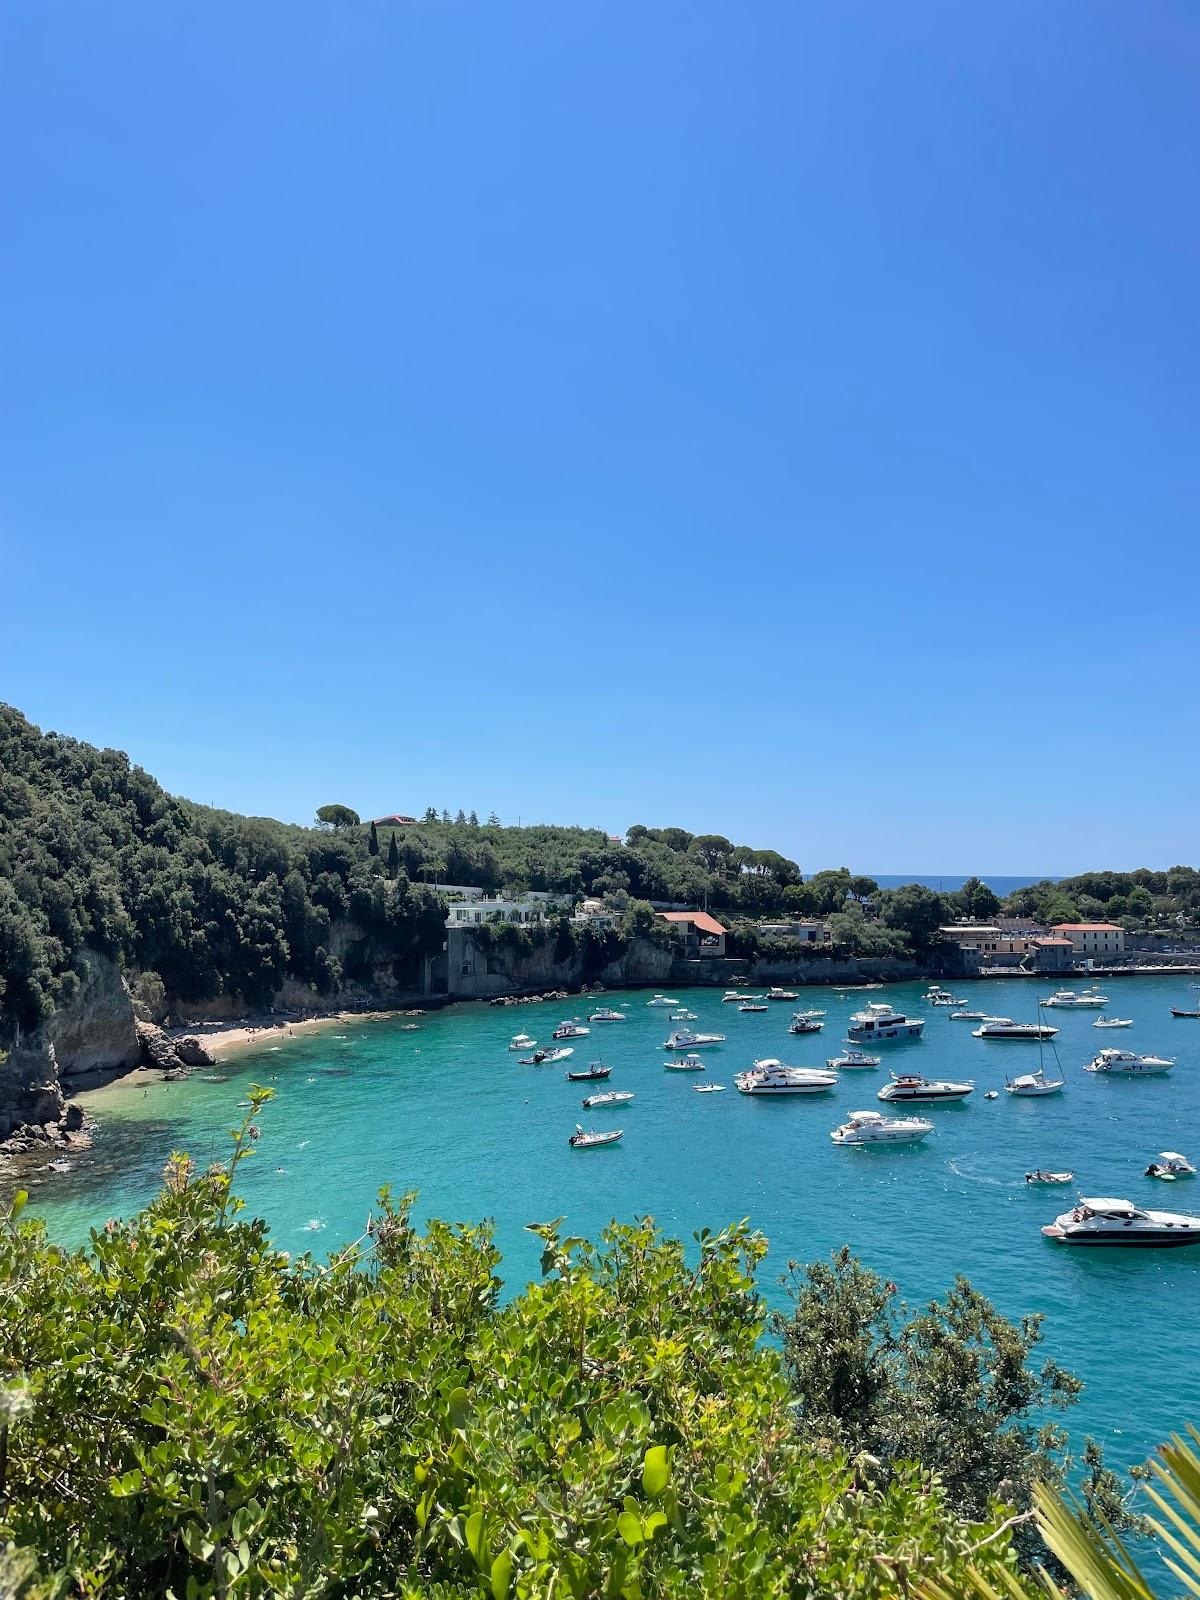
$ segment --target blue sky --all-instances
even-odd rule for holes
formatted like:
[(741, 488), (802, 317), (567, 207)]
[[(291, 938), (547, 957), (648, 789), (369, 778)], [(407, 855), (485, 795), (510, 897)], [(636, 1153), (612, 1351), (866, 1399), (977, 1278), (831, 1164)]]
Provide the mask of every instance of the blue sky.
[(0, 694), (41, 724), (126, 749), (177, 793), (301, 821), (330, 799), (371, 814), (434, 804), (609, 827), (670, 822), (788, 851), (808, 870), (836, 863), (885, 871), (1058, 871), (1196, 860), (1195, 546), (1200, 493), (1200, 212), (1195, 204), (1200, 14), (1193, 0), (873, 0), (462, 2), (457, 0), (93, 5), (11, 0), (0, 16), (0, 150), (5, 246), (0, 262)]

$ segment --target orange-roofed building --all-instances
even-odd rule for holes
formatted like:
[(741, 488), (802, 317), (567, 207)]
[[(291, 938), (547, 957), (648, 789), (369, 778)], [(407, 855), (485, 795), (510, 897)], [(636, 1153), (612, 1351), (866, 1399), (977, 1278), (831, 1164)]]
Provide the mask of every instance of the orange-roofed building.
[(1054, 924), (1053, 932), (1070, 940), (1077, 954), (1087, 957), (1106, 957), (1123, 953), (1125, 948), (1125, 930), (1118, 925), (1104, 922)]
[(705, 911), (672, 911), (656, 913), (659, 917), (671, 923), (684, 939), (685, 954), (692, 959), (703, 957), (724, 957), (727, 930), (720, 922)]

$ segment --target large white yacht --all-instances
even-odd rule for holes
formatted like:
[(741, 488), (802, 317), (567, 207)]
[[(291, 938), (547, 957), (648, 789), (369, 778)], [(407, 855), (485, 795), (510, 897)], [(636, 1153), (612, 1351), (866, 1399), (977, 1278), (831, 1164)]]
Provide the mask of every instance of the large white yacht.
[(871, 1043), (920, 1037), (925, 1025), (924, 1019), (910, 1017), (895, 1011), (893, 1007), (885, 1003), (868, 1003), (865, 1009), (852, 1014), (847, 1031), (847, 1038), (854, 1043)]
[(1200, 1217), (1140, 1208), (1126, 1199), (1082, 1198), (1074, 1209), (1057, 1217), (1053, 1223), (1042, 1228), (1043, 1234), (1065, 1244), (1089, 1246), (1168, 1247), (1200, 1243)]
[(867, 1110), (851, 1111), (846, 1123), (834, 1129), (830, 1136), (834, 1143), (845, 1145), (892, 1144), (922, 1140), (933, 1131), (933, 1123), (923, 1118), (889, 1118), (877, 1112)]
[(1042, 1007), (1059, 1008), (1089, 1008), (1102, 1009), (1108, 1002), (1108, 998), (1100, 994), (1094, 989), (1077, 992), (1068, 990), (1059, 990), (1043, 1001), (1039, 1002)]
[(1017, 1022), (1008, 1017), (988, 1016), (978, 1028), (972, 1030), (973, 1036), (980, 1039), (1041, 1040), (1053, 1038), (1059, 1032), (1058, 1028), (1042, 1023)]
[(1175, 1063), (1172, 1059), (1109, 1048), (1102, 1050), (1084, 1070), (1098, 1074), (1157, 1075), (1170, 1071)]
[(885, 1102), (933, 1102), (962, 1100), (974, 1092), (974, 1083), (967, 1081), (931, 1081), (918, 1074), (893, 1075), (893, 1081), (878, 1091), (877, 1098)]
[(773, 986), (768, 990), (767, 997), (768, 1001), (794, 1001), (798, 999), (798, 993), (782, 987)]
[(838, 1081), (836, 1074), (816, 1069), (788, 1066), (773, 1057), (754, 1061), (751, 1070), (735, 1075), (736, 1087), (744, 1094), (787, 1095), (825, 1092), (835, 1087)]
[(679, 1002), (677, 998), (668, 997), (661, 994), (656, 994), (645, 1004), (651, 1008), (678, 1008)]
[(692, 1051), (700, 1048), (717, 1046), (725, 1042), (726, 1035), (715, 1033), (698, 1033), (685, 1026), (672, 1031), (664, 1042), (663, 1049), (675, 1051)]
[(617, 1022), (626, 1020), (626, 1014), (609, 1007), (603, 1006), (588, 1015), (588, 1022)]

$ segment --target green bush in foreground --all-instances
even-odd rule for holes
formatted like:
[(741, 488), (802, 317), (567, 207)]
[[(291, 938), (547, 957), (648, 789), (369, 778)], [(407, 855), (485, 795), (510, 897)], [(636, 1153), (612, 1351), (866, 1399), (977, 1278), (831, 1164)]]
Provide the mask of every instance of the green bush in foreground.
[(492, 1596), (862, 1596), (904, 1593), (926, 1579), (956, 1585), (976, 1571), (1007, 1591), (1023, 1589), (999, 1504), (976, 1523), (956, 1517), (935, 1481), (916, 1467), (895, 1469), (885, 1484), (835, 1447), (817, 1448), (796, 1426), (782, 1360), (760, 1340), (766, 1312), (753, 1284), (765, 1242), (744, 1225), (700, 1238), (696, 1264), (648, 1223), (610, 1227), (595, 1247), (542, 1224), (543, 1278), (503, 1305), (489, 1230), (434, 1223), (422, 1234), (385, 1195), (368, 1233), (323, 1263), (274, 1250), (260, 1221), (241, 1220), (231, 1181), (257, 1130), (249, 1123), (236, 1135), (232, 1162), (199, 1174), (183, 1156), (171, 1159), (161, 1197), (135, 1219), (94, 1232), (87, 1248), (67, 1253), (14, 1209), (0, 1231), (0, 1590), (27, 1596)]

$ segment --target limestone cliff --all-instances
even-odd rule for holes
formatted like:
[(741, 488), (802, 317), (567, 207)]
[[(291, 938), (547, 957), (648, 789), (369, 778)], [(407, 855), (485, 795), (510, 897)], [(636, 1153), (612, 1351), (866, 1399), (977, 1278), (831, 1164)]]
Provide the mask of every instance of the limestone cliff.
[(0, 1066), (0, 1139), (6, 1138), (15, 1130), (28, 1125), (40, 1126), (60, 1119), (65, 1108), (53, 1044), (43, 1038), (10, 1050)]
[(109, 1072), (138, 1065), (140, 1053), (132, 1002), (127, 985), (114, 963), (104, 956), (89, 952), (83, 957), (84, 969), (80, 988), (74, 999), (51, 1018), (41, 1032), (54, 1049), (59, 1077), (65, 1080), (87, 1073)]

